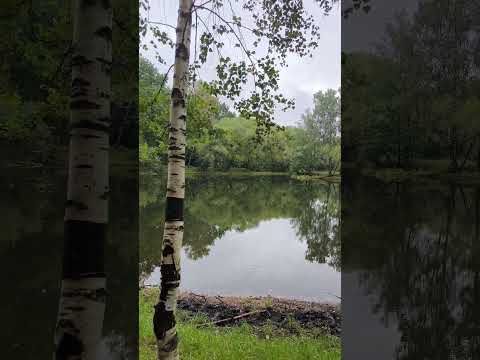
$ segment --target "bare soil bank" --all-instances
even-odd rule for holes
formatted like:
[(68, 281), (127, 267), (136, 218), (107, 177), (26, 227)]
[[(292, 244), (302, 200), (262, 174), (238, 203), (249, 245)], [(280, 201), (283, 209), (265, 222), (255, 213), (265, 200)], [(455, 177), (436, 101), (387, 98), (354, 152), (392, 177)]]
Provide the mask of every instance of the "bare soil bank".
[[(199, 313), (205, 315), (215, 326), (231, 326), (246, 322), (253, 326), (260, 326), (270, 324), (287, 331), (294, 332), (298, 326), (308, 331), (321, 332), (339, 337), (341, 333), (341, 312), (340, 305), (267, 297), (243, 297), (221, 296), (208, 296), (195, 294), (191, 292), (184, 292), (179, 295), (178, 302), (178, 309), (193, 313)], [(143, 289), (146, 293), (158, 291), (158, 289)]]

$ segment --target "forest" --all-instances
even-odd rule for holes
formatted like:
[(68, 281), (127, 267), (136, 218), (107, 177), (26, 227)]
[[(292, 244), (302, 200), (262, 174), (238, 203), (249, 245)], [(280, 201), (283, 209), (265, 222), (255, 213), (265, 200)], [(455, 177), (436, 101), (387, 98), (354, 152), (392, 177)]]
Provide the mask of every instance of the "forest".
[(346, 52), (342, 54), (342, 88), (348, 95), (342, 103), (342, 161), (362, 167), (383, 168), (395, 168), (415, 170), (435, 169), (439, 171), (455, 173), (480, 169), (480, 123), (477, 117), (480, 107), (480, 83), (479, 72), (478, 31), (477, 19), (457, 14), (474, 14), (475, 2), (455, 1), (455, 12), (448, 8), (448, 2), (441, 1), (435, 2), (421, 2), (413, 17), (404, 12), (396, 15), (393, 22), (386, 27), (384, 41), (379, 42), (372, 51), (362, 51)]
[[(189, 120), (188, 134), (189, 140), (186, 147), (186, 165), (194, 168), (219, 170), (242, 169), (256, 171), (287, 172), (297, 174), (311, 174), (321, 171), (332, 175), (340, 170), (340, 92), (332, 89), (313, 94), (314, 108), (306, 111), (298, 122), (298, 126), (277, 126), (265, 135), (259, 135), (255, 119), (244, 118), (232, 112), (228, 106), (213, 95), (207, 83), (199, 81), (189, 92), (187, 102), (187, 112)], [(140, 56), (139, 65), (139, 103), (140, 111), (139, 156), (141, 164), (144, 168), (165, 166), (167, 159), (167, 148), (170, 94), (171, 90), (165, 85), (167, 81), (164, 77), (148, 59)]]
[[(340, 49), (326, 46), (321, 38), (340, 42), (340, 30), (320, 16), (340, 16), (338, 0), (184, 0), (170, 1), (48, 0), (38, 1), (6, 0), (2, 2), (0, 118), (0, 145), (4, 175), (0, 178), (2, 239), (0, 249), (7, 275), (4, 313), (5, 358), (95, 358), (99, 347), (114, 354), (97, 358), (130, 359), (140, 352), (140, 360), (217, 359), (328, 359), (351, 358), (440, 359), (444, 358), (475, 359), (479, 351), (480, 301), (480, 124), (480, 0), (421, 0), (413, 13), (397, 13), (372, 50), (342, 50), (342, 84), (322, 86), (332, 68), (314, 64), (321, 79), (308, 84), (309, 110), (293, 90), (311, 58), (333, 60)], [(342, 7), (343, 16), (360, 9), (369, 27), (383, 3), (369, 0), (351, 0), (353, 9)], [(281, 311), (280, 298), (308, 305), (294, 314)], [(408, 174), (404, 179), (366, 176), (381, 172)], [(288, 115), (296, 100), (303, 113)], [(354, 351), (370, 346), (375, 357)], [(427, 174), (418, 185), (409, 174)], [(388, 332), (396, 336), (391, 345), (383, 335)], [(196, 299), (185, 305), (185, 292)], [(295, 82), (279, 81), (287, 73)], [(324, 310), (313, 313), (313, 302)]]
[[(38, 309), (38, 317), (16, 322), (18, 313), (7, 306), (11, 344), (6, 357), (25, 357), (31, 349), (14, 344), (13, 335), (21, 334), (40, 356), (96, 358), (98, 348), (125, 356), (136, 351), (160, 359), (197, 357), (185, 330), (193, 325), (183, 317), (189, 313), (176, 310), (177, 295), (189, 288), (180, 285), (180, 253), (186, 251), (185, 261), (215, 261), (215, 253), (230, 242), (229, 237), (242, 236), (234, 245), (249, 253), (255, 233), (276, 244), (263, 241), (264, 259), (295, 255), (297, 275), (323, 274), (327, 281), (291, 291), (292, 302), (307, 296), (317, 303), (333, 296), (338, 304), (340, 259), (340, 221), (339, 190), (336, 184), (297, 180), (285, 175), (301, 175), (307, 179), (336, 175), (332, 182), (337, 182), (340, 169), (340, 89), (311, 84), (308, 96), (311, 108), (286, 123), (298, 125), (281, 126), (275, 111), (293, 109), (294, 101), (279, 83), (280, 69), (287, 69), (287, 56), (310, 57), (321, 42), (315, 16), (333, 10), (327, 1), (296, 2), (278, 1), (271, 7), (259, 1), (246, 1), (239, 10), (256, 25), (252, 36), (235, 44), (245, 52), (241, 57), (217, 57), (217, 80), (206, 82), (195, 79), (195, 69), (214, 48), (222, 47), (222, 37), (235, 37), (248, 26), (233, 11), (228, 21), (216, 12), (230, 2), (180, 0), (171, 21), (186, 32), (183, 38), (177, 30), (175, 42), (144, 19), (152, 2), (82, 0), (66, 2), (6, 0), (0, 21), (7, 29), (0, 42), (2, 76), (0, 96), (0, 148), (3, 154), (2, 165), (14, 171), (2, 181), (7, 242), (0, 249), (10, 265), (33, 250), (36, 258), (19, 271), (27, 281), (8, 282), (18, 299), (12, 303)], [(292, 317), (288, 323), (293, 332), (285, 337), (283, 326), (232, 327), (232, 332), (241, 330), (248, 344), (261, 344), (250, 356), (284, 354), (287, 358), (310, 357), (322, 354), (338, 359), (340, 318), (323, 311), (315, 315), (313, 330)], [(155, 300), (146, 309), (137, 307), (143, 300), (140, 281), (158, 271), (162, 274)], [(166, 45), (155, 60), (138, 55), (150, 31), (159, 46)], [(198, 330), (195, 334), (235, 343), (229, 329), (220, 332), (210, 327)], [(293, 281), (281, 277), (273, 296), (280, 297)], [(254, 274), (267, 275), (280, 267), (273, 262)], [(226, 23), (210, 33), (209, 26), (214, 25), (207, 13)], [(162, 60), (173, 57), (172, 73), (162, 70)], [(236, 175), (215, 179), (219, 172), (240, 171), (248, 178)], [(273, 285), (254, 281), (264, 296)], [(256, 336), (256, 331), (272, 331), (272, 340)], [(282, 235), (283, 245), (270, 235), (272, 229)], [(228, 288), (219, 288), (219, 296), (228, 295)], [(196, 273), (186, 269), (183, 280)], [(214, 349), (224, 358), (224, 346)], [(143, 188), (136, 186), (148, 174)], [(204, 30), (198, 20), (207, 22)], [(23, 311), (20, 319), (31, 315)], [(247, 280), (239, 286), (251, 286)], [(20, 288), (28, 288), (28, 297)], [(269, 256), (273, 250), (280, 256)]]
[[(9, 162), (31, 162), (42, 165), (51, 165), (57, 162), (61, 167), (65, 163), (69, 138), (70, 96), (72, 64), (72, 34), (73, 20), (71, 15), (74, 1), (65, 1), (59, 6), (57, 1), (27, 2), (12, 0), (2, 5), (5, 14), (12, 14), (1, 18), (7, 34), (0, 42), (0, 51), (2, 55), (2, 87), (0, 93), (0, 147), (4, 151)], [(138, 28), (138, 10), (127, 1), (121, 0), (115, 3), (115, 19), (112, 25), (113, 62), (111, 77), (112, 88), (110, 134), (110, 143), (117, 152), (129, 152), (132, 158), (137, 155), (138, 142), (137, 73), (129, 70), (137, 67), (138, 37), (135, 36)]]

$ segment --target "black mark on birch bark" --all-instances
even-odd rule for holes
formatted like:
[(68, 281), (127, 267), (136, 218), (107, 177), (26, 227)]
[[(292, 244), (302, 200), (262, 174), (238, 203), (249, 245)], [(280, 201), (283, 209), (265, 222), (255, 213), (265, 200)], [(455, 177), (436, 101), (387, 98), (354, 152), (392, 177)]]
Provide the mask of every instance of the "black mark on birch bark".
[(104, 9), (107, 10), (111, 9), (111, 1), (109, 0), (101, 0), (101, 3)]
[(65, 206), (66, 208), (71, 207), (76, 208), (79, 210), (87, 210), (88, 208), (88, 206), (81, 202), (76, 201), (72, 200), (67, 200), (65, 204)]
[(170, 154), (169, 159), (172, 159), (185, 160), (185, 156), (183, 155), (171, 155)]
[(73, 110), (96, 110), (101, 108), (102, 107), (98, 104), (94, 102), (86, 100), (76, 100), (70, 102), (70, 109)]
[(110, 42), (112, 39), (112, 30), (111, 28), (107, 26), (102, 26), (104, 27), (101, 27), (95, 31), (95, 35), (96, 35)]
[[(161, 272), (161, 280), (162, 288), (160, 297), (162, 300), (162, 292), (165, 294), (170, 290), (176, 287), (178, 287), (178, 283), (180, 280), (180, 274), (177, 270), (174, 264), (163, 264), (160, 270)], [(166, 296), (163, 299), (166, 300)], [(164, 287), (165, 284), (165, 289)]]
[(71, 84), (72, 88), (78, 87), (82, 87), (89, 86), (90, 84), (90, 82), (84, 79), (80, 78), (76, 77), (78, 78), (73, 79)]
[[(179, 16), (183, 19), (184, 19), (188, 22), (192, 21), (191, 20), (192, 11), (187, 11), (179, 10)], [(183, 29), (180, 30), (183, 32)]]
[(87, 91), (84, 89), (72, 89), (70, 97), (73, 98), (85, 96), (88, 96), (88, 91)]
[(104, 71), (106, 75), (110, 75), (111, 73), (112, 61), (99, 57), (96, 58), (96, 60), (101, 64), (101, 68), (103, 72)]
[(111, 7), (111, 1), (109, 0), (83, 0), (83, 4), (85, 5), (92, 6), (99, 4), (103, 7), (104, 10), (109, 10)]
[(106, 99), (110, 99), (110, 94), (105, 92), (99, 92), (99, 97), (102, 98)]
[(74, 357), (80, 357), (84, 350), (82, 342), (78, 338), (71, 334), (64, 333), (57, 347), (56, 352), (56, 360), (68, 360)]
[(81, 306), (69, 306), (64, 308), (67, 310), (76, 311), (81, 311), (85, 310), (85, 307)]
[(173, 106), (176, 107), (178, 106), (185, 107), (185, 103), (183, 94), (179, 88), (174, 88), (171, 95), (172, 99)]
[(71, 137), (79, 137), (85, 139), (97, 138), (101, 138), (101, 136), (95, 135), (76, 134), (70, 134)]
[[(168, 245), (166, 246), (165, 246), (162, 254), (164, 257), (168, 256), (174, 253), (174, 250), (172, 246)], [(173, 233), (172, 235), (174, 235)]]
[(85, 5), (89, 6), (93, 6), (97, 4), (97, 0), (83, 0), (82, 4)]
[(179, 341), (178, 338), (178, 334), (176, 333), (169, 342), (165, 344), (163, 348), (161, 350), (165, 352), (171, 352), (177, 348), (178, 346)]
[(71, 66), (74, 67), (79, 66), (92, 64), (94, 62), (91, 60), (82, 55), (74, 55), (72, 58), (71, 62)]
[(96, 57), (96, 60), (101, 63), (107, 65), (112, 65), (112, 61), (101, 57)]
[(108, 191), (104, 192), (100, 197), (100, 199), (105, 200), (107, 200), (109, 198), (110, 194), (110, 192)]
[(70, 130), (77, 129), (86, 129), (100, 131), (109, 133), (109, 126), (103, 124), (98, 122), (94, 122), (89, 120), (81, 120), (75, 122), (70, 125)]
[(173, 197), (167, 197), (166, 200), (166, 221), (183, 221), (184, 205), (184, 199)]
[(166, 331), (174, 327), (176, 323), (173, 311), (166, 311), (164, 303), (160, 302), (155, 306), (155, 310), (153, 318), (153, 322), (154, 332), (157, 339), (162, 339), (165, 337)]
[[(83, 277), (104, 277), (104, 247), (106, 236), (106, 224), (75, 220), (65, 220), (65, 245), (64, 252), (63, 275), (63, 279), (77, 279)], [(104, 296), (105, 289), (101, 290), (96, 296)]]
[(181, 43), (177, 45), (175, 53), (175, 57), (179, 58), (187, 62), (189, 58), (189, 52), (185, 44)]
[[(66, 319), (60, 319), (58, 323), (58, 327), (62, 329), (70, 329), (74, 331), (74, 332), (78, 332), (78, 328), (77, 330), (72, 320)], [(64, 315), (67, 313), (61, 313)]]

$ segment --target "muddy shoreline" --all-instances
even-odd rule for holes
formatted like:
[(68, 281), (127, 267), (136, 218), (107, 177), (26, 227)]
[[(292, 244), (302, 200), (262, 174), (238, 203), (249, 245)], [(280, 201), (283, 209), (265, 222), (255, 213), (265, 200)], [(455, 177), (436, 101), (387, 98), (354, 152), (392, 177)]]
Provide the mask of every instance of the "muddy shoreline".
[[(206, 316), (216, 326), (233, 326), (245, 322), (253, 326), (260, 326), (269, 324), (294, 333), (296, 329), (291, 326), (292, 320), (299, 326), (307, 331), (321, 332), (336, 336), (341, 336), (341, 309), (339, 304), (320, 303), (269, 297), (244, 297), (222, 296), (211, 296), (201, 295), (190, 292), (181, 292), (177, 303), (178, 309), (193, 313), (200, 313)], [(147, 289), (140, 290), (147, 294), (158, 293), (158, 289)]]

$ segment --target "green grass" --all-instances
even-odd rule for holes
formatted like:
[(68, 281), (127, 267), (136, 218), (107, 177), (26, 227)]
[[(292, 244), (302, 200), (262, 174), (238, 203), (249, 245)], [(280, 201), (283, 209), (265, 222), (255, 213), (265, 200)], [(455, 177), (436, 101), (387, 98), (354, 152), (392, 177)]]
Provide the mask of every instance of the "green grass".
[[(222, 328), (215, 328), (211, 326), (198, 327), (208, 320), (202, 316), (189, 316), (185, 313), (179, 312), (179, 320), (178, 329), (180, 340), (180, 352), (182, 360), (235, 360), (240, 359), (245, 360), (332, 360), (341, 359), (340, 340), (332, 336), (315, 337), (306, 335), (296, 336), (280, 336), (268, 326), (257, 328), (244, 324), (236, 327)], [(140, 292), (140, 360), (156, 360), (156, 343), (152, 328), (153, 306), (156, 296), (151, 294), (146, 295)]]

